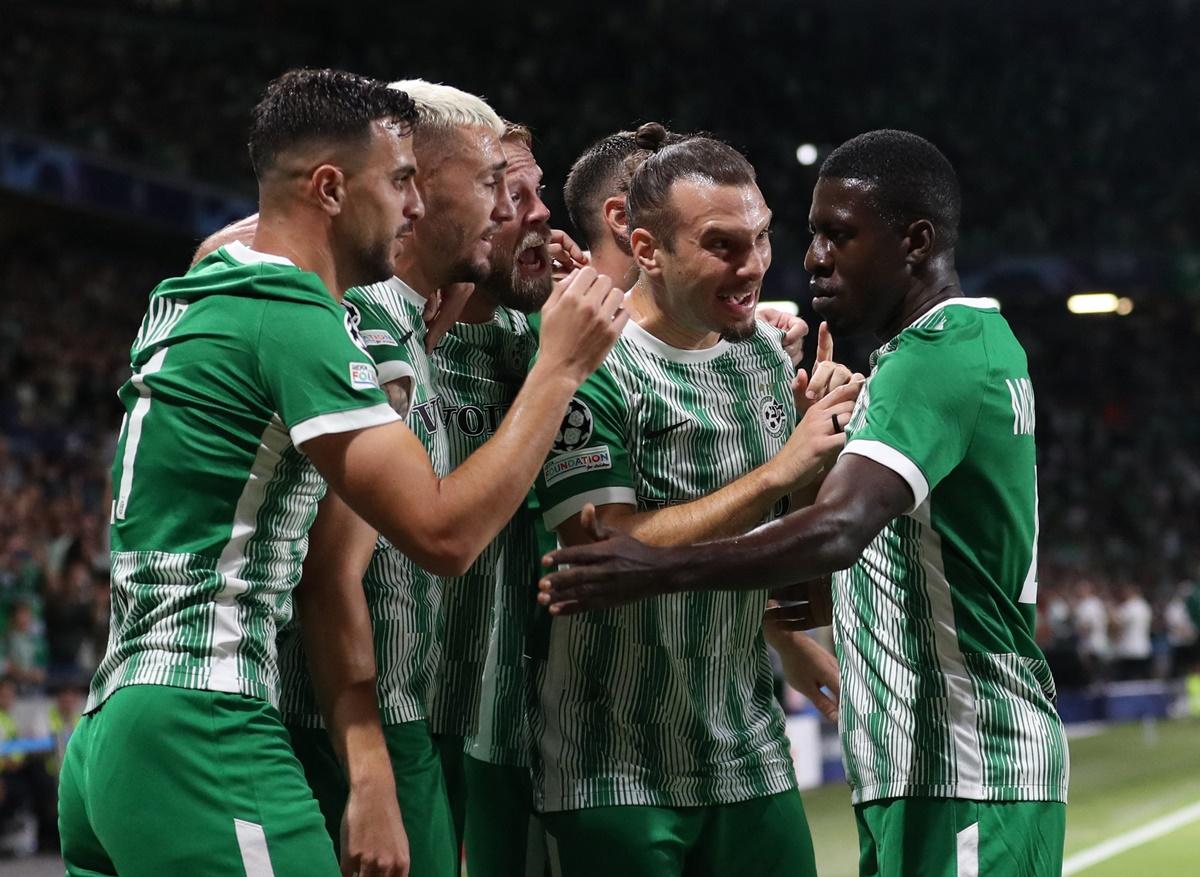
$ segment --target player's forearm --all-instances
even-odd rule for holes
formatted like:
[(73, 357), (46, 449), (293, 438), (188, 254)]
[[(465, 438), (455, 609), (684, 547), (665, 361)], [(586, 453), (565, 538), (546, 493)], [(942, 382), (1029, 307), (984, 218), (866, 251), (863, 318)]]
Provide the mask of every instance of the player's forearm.
[(446, 533), (458, 535), (460, 541), (456, 552), (470, 564), (498, 534), (524, 502), (538, 472), (545, 461), (565, 411), (578, 385), (571, 379), (535, 365), (494, 436), (438, 484)]
[(683, 545), (742, 534), (763, 521), (772, 508), (785, 494), (784, 488), (773, 480), (767, 467), (760, 467), (717, 491), (694, 501), (653, 511), (637, 512), (621, 520), (613, 521), (612, 525), (647, 544), (663, 546)]

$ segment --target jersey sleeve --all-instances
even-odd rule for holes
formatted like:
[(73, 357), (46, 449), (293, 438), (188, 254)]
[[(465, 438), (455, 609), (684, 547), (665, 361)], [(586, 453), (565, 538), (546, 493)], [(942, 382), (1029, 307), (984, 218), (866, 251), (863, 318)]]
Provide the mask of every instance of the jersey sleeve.
[(903, 334), (896, 349), (882, 356), (847, 429), (848, 442), (841, 453), (867, 457), (899, 474), (908, 484), (915, 498), (910, 513), (923, 504), (932, 489), (964, 459), (973, 435), (986, 386), (987, 372), (986, 359), (977, 335), (968, 331), (949, 332), (942, 329), (909, 329)]
[(407, 342), (414, 333), (414, 327), (407, 326), (387, 312), (385, 308), (373, 302), (359, 299), (357, 303), (359, 335), (367, 351), (376, 365), (379, 385), (404, 378), (416, 379), (416, 370), (412, 362)]
[(379, 384), (376, 368), (369, 355), (355, 340), (354, 331), (348, 311), (344, 316), (328, 308), (308, 304), (273, 301), (265, 306), (258, 342), (258, 364), (260, 373), (278, 413), (297, 447), (317, 436), (371, 427), (398, 420)]
[(636, 505), (636, 491), (625, 441), (628, 408), (617, 384), (603, 366), (582, 384), (568, 407), (551, 451), (537, 479), (536, 491), (546, 528), (552, 531), (582, 510), (585, 504), (621, 504)]

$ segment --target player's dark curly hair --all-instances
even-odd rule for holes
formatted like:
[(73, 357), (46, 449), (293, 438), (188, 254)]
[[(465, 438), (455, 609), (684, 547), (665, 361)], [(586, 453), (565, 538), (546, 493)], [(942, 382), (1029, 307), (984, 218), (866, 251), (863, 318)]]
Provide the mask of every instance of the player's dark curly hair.
[(713, 137), (702, 134), (691, 135), (671, 142), (659, 124), (650, 123), (639, 128), (635, 138), (639, 146), (651, 153), (639, 164), (630, 181), (627, 197), (627, 210), (630, 228), (645, 228), (653, 234), (669, 252), (673, 250), (673, 241), (678, 218), (667, 206), (671, 188), (676, 181), (685, 178), (704, 180), (721, 185), (748, 185), (756, 183), (756, 175), (753, 167), (743, 155), (731, 146)]
[(386, 83), (344, 71), (328, 69), (297, 69), (286, 72), (269, 84), (263, 97), (253, 110), (248, 146), (252, 165), (260, 180), (274, 165), (282, 152), (299, 144), (320, 140), (368, 143), (371, 122), (382, 120), (398, 125), (406, 135), (417, 122), (417, 111), (410, 97), (404, 92), (389, 88)]
[(636, 131), (629, 130), (617, 132), (600, 139), (587, 148), (574, 163), (565, 182), (563, 195), (571, 222), (582, 238), (585, 247), (593, 247), (607, 233), (600, 212), (601, 205), (609, 197), (627, 194), (630, 180), (639, 165), (654, 151), (667, 143), (679, 142), (684, 136), (670, 132), (659, 123), (651, 122), (643, 125)]
[(961, 193), (958, 179), (953, 167), (943, 153), (929, 141), (913, 133), (890, 128), (860, 134), (833, 150), (821, 165), (819, 176), (823, 178), (858, 180), (869, 184), (871, 197), (881, 216), (901, 230), (917, 219), (927, 219), (935, 225), (937, 249), (951, 249), (955, 246), (961, 214)]

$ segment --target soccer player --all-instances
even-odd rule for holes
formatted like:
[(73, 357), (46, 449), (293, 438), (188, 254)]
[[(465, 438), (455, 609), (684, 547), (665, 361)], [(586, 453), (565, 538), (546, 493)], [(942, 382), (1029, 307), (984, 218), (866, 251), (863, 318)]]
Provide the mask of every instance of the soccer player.
[[(404, 243), (391, 280), (347, 291), (345, 303), (354, 310), (360, 335), (378, 370), (380, 383), (407, 415), (408, 425), (422, 441), (439, 476), (449, 471), (447, 432), (454, 427), (454, 410), (444, 407), (431, 378), (423, 314), (428, 300), (440, 287), (482, 280), (488, 273), (493, 234), (515, 213), (505, 180), (505, 158), (499, 142), (505, 124), (484, 100), (453, 87), (408, 79), (391, 85), (412, 97), (420, 119), (412, 141), (425, 213)], [(370, 535), (353, 545), (346, 536), (364, 529), (342, 506), (349, 520), (319, 519), (319, 524), (338, 534), (329, 556), (314, 549), (306, 562), (363, 582), (373, 632), (379, 708), (409, 843), (413, 876), (457, 874), (461, 831), (454, 819), (429, 726), (427, 705), (433, 693), (442, 635), (443, 581), (384, 539), (377, 544)], [(294, 625), (280, 638), (281, 710), (294, 747), (325, 816), (335, 847), (347, 796), (346, 779), (325, 729), (309, 676), (300, 630)]]
[[(629, 289), (638, 278), (638, 268), (630, 246), (626, 201), (630, 179), (636, 168), (652, 153), (646, 143), (671, 143), (680, 141), (682, 135), (667, 131), (660, 123), (650, 122), (633, 131), (621, 131), (605, 136), (591, 145), (576, 159), (564, 183), (563, 196), (571, 220), (588, 250), (588, 264), (615, 280), (622, 289)], [(784, 331), (783, 346), (794, 364), (799, 364), (809, 327), (802, 319), (767, 306), (760, 306), (756, 308), (756, 318)], [(820, 381), (824, 390), (829, 388), (823, 381), (833, 362), (819, 375), (813, 375), (814, 396)]]
[(814, 237), (806, 256), (816, 310), (840, 333), (871, 331), (881, 339), (870, 378), (846, 431), (848, 441), (812, 506), (737, 539), (684, 548), (651, 548), (624, 537), (559, 552), (550, 559), (573, 566), (545, 578), (541, 598), (558, 615), (659, 594), (779, 585), (835, 571), (834, 624), (843, 685), (840, 730), (860, 838), (861, 875), (1059, 874), (1062, 860), (1068, 755), (1049, 668), (1034, 640), (1037, 520), (1033, 393), (1024, 352), (994, 304), (961, 296), (954, 260), (961, 196), (953, 167), (930, 142), (907, 132), (885, 130), (860, 135), (834, 150), (821, 167), (809, 215)]
[[(533, 512), (522, 508), (466, 575), (446, 583), (447, 594), (457, 600), (453, 614), (448, 601), (445, 659), (433, 713), (442, 730), (462, 741), (458, 749), (465, 792), (465, 851), (471, 877), (505, 877), (516, 874), (542, 874), (545, 852), (541, 827), (533, 812), (525, 702), (525, 626), (533, 609), (539, 557)], [(541, 197), (542, 172), (533, 154), (531, 133), (525, 127), (511, 124), (502, 139), (514, 214), (494, 236), (490, 275), (476, 286), (461, 315), (434, 352), (435, 380), (445, 406), (453, 460), (460, 460), (482, 443), (505, 415), (526, 374), (538, 340), (525, 315), (538, 311), (552, 289), (549, 212)], [(448, 764), (454, 753), (442, 750)]]
[[(843, 445), (832, 418), (849, 416), (857, 387), (845, 386), (811, 407), (794, 432), (793, 366), (779, 345), (778, 334), (753, 316), (770, 259), (770, 214), (746, 158), (719, 141), (699, 136), (655, 148), (630, 181), (627, 205), (631, 248), (641, 273), (627, 304), (634, 316), (607, 360), (577, 392), (536, 487), (546, 523), (567, 544), (589, 541), (598, 523), (661, 545), (739, 534), (783, 512), (789, 495), (813, 481)], [(532, 720), (537, 751), (534, 784), (556, 870), (561, 875), (815, 874), (812, 849), (761, 628), (768, 593), (666, 596), (623, 608), (573, 617), (541, 616), (549, 627), (531, 646), (538, 708)]]
[[(550, 297), (540, 349), (555, 361), (514, 405), (525, 413), (497, 432), (495, 460), (505, 460), (513, 481), (491, 493), (481, 489), (467, 465), (459, 477), (437, 478), (420, 443), (392, 411), (340, 302), (344, 289), (391, 277), (396, 244), (422, 212), (408, 132), (416, 118), (409, 97), (372, 80), (334, 71), (295, 71), (274, 82), (255, 110), (249, 146), (260, 189), (260, 215), (253, 248), (232, 243), (156, 288), (131, 354), (133, 375), (120, 392), (127, 409), (112, 473), (113, 616), (108, 650), (93, 681), (87, 711), (68, 744), (60, 787), (60, 826), (68, 875), (336, 874), (339, 864), (275, 708), (278, 678), (274, 633), (288, 618), (317, 504), (347, 502), (385, 536), (431, 565), (450, 571), (467, 566), (521, 503), (556, 429), (554, 421), (623, 323), (604, 283), (584, 274)], [(374, 663), (348, 661), (341, 637), (369, 636), (369, 622), (338, 595), (324, 594), (322, 634), (307, 641), (331, 734), (350, 780), (342, 871), (394, 875), (407, 871), (407, 854), (375, 701)]]

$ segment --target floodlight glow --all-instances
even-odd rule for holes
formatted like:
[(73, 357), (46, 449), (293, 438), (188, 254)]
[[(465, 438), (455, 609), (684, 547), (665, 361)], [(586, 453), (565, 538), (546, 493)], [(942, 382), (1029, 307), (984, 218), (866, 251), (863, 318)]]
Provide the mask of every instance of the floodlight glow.
[(818, 156), (818, 151), (816, 146), (810, 143), (804, 143), (799, 146), (796, 151), (796, 156), (799, 163), (805, 166), (810, 166), (816, 163)]
[(1113, 292), (1092, 292), (1072, 295), (1067, 299), (1067, 307), (1070, 312), (1076, 314), (1098, 314), (1119, 312), (1120, 300)]

